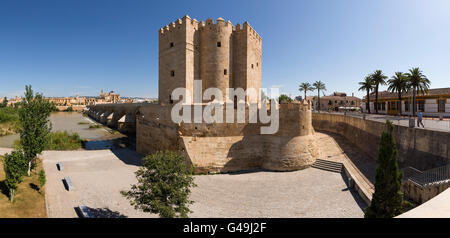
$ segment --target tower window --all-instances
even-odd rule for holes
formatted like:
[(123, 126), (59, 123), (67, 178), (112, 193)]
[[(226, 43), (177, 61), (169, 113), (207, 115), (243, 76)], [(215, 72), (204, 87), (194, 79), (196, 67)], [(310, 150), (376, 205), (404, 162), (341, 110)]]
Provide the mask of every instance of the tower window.
[(256, 64), (257, 68), (259, 65), (258, 61)]
[(221, 42), (217, 42), (217, 47), (221, 47)]
[(172, 104), (173, 104), (173, 100), (171, 95), (169, 95), (169, 103)]
[(175, 75), (175, 71), (172, 70), (171, 72), (171, 76), (174, 77)]
[(227, 75), (227, 69), (224, 69), (224, 75)]
[(254, 65), (252, 63), (251, 66), (252, 70), (254, 67)]
[(170, 42), (170, 46), (171, 48), (175, 45), (174, 44), (173, 42)]

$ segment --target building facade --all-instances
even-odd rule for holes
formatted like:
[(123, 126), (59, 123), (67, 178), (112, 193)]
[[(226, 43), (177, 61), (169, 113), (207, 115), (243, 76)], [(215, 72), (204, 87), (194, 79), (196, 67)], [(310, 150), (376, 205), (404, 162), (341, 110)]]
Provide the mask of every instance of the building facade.
[[(163, 104), (175, 103), (171, 96), (173, 90), (180, 87), (185, 88), (193, 95), (194, 89), (194, 80), (202, 80), (202, 93), (209, 88), (220, 88), (225, 99), (227, 88), (241, 88), (245, 90), (252, 88), (256, 89), (259, 98), (259, 90), (261, 86), (261, 50), (262, 40), (256, 31), (246, 22), (242, 26), (238, 23), (235, 27), (230, 21), (225, 22), (224, 18), (217, 18), (216, 23), (210, 18), (201, 23), (187, 15), (159, 30), (159, 102)], [(192, 97), (189, 103), (193, 103), (194, 99)]]
[[(329, 111), (352, 110), (359, 110), (361, 106), (361, 98), (355, 97), (352, 93), (352, 96), (347, 96), (347, 94), (342, 92), (335, 92), (331, 95), (325, 96), (320, 96), (320, 110), (325, 111)], [(314, 110), (318, 110), (318, 100), (317, 96), (310, 96), (306, 98), (313, 106)]]
[[(401, 104), (397, 93), (393, 93), (384, 91), (378, 93), (378, 104), (375, 103), (375, 94), (374, 92), (370, 94), (370, 101), (368, 106), (367, 103), (367, 98), (364, 98), (363, 112), (368, 112), (369, 105), (371, 113), (375, 113), (375, 106), (378, 106), (378, 113), (382, 114), (397, 115), (400, 113), (400, 106), (401, 108), (402, 115), (412, 115), (412, 93), (403, 93), (402, 95)], [(437, 117), (441, 116), (450, 117), (450, 88), (440, 88), (436, 89), (430, 89), (427, 94), (416, 94), (416, 112), (422, 112), (424, 116)]]

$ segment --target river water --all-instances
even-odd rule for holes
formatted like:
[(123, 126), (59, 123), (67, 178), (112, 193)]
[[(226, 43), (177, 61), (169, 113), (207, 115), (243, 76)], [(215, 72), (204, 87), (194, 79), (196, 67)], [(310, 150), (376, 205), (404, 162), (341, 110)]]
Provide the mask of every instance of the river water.
[[(106, 136), (110, 134), (108, 131), (102, 128), (93, 129), (89, 129), (89, 125), (95, 123), (91, 118), (85, 117), (80, 113), (76, 112), (55, 112), (50, 115), (50, 120), (52, 124), (52, 131), (66, 131), (70, 133), (78, 133), (82, 139), (92, 140), (99, 139)], [(0, 147), (9, 148), (13, 147), (14, 141), (19, 139), (19, 134), (11, 135), (0, 137)], [(86, 124), (78, 124), (81, 122), (88, 123)]]

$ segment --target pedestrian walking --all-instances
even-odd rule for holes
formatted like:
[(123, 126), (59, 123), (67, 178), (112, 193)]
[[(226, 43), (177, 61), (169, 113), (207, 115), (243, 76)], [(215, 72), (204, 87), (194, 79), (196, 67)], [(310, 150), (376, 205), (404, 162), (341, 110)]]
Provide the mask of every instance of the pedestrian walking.
[(418, 115), (417, 125), (419, 128), (421, 124), (424, 129), (423, 118), (422, 112), (419, 112)]

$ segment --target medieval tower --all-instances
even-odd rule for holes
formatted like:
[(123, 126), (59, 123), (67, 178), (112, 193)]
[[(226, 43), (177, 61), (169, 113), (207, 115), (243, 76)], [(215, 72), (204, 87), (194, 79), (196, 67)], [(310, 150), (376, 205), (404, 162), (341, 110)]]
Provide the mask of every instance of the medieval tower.
[[(215, 22), (209, 18), (204, 22), (199, 22), (186, 15), (180, 19), (159, 30), (159, 102), (163, 104), (174, 103), (170, 95), (175, 88), (183, 87), (190, 91), (193, 96), (194, 80), (202, 80), (202, 90), (209, 88), (219, 88), (225, 97), (227, 88), (241, 88), (245, 90), (252, 88), (256, 89), (258, 93), (261, 86), (261, 52), (262, 40), (256, 31), (246, 22), (241, 27), (239, 23), (235, 26), (229, 21), (219, 18)], [(194, 103), (192, 98), (190, 103)]]

